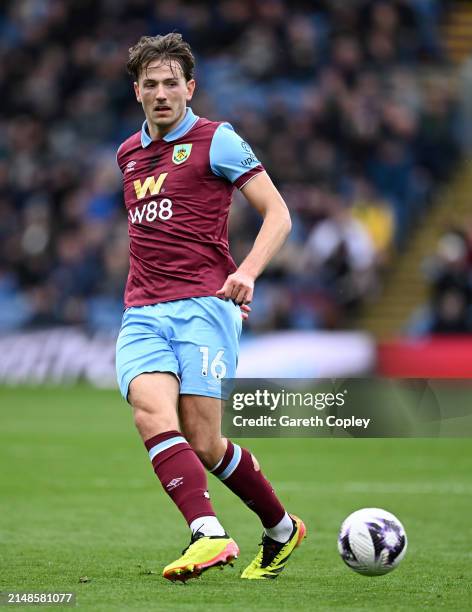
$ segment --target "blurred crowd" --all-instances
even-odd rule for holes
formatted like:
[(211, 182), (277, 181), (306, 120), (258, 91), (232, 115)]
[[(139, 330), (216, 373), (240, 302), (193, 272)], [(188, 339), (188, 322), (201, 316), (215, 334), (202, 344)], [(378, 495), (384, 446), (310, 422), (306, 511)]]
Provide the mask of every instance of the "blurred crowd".
[[(293, 214), (292, 237), (257, 285), (253, 312), (247, 327), (254, 332), (280, 328), (335, 328), (343, 325), (381, 290), (381, 276), (418, 221), (426, 213), (437, 185), (447, 179), (459, 156), (460, 125), (455, 98), (442, 50), (439, 26), (449, 3), (432, 0), (359, 0), (345, 1), (219, 0), (214, 2), (171, 0), (5, 0), (0, 11), (0, 330), (58, 324), (80, 324), (92, 329), (116, 330), (120, 323), (123, 290), (128, 268), (127, 223), (115, 155), (118, 144), (141, 127), (142, 113), (125, 70), (128, 49), (141, 35), (180, 31), (192, 45), (197, 58), (197, 94), (191, 104), (196, 114), (230, 122), (251, 144), (285, 198)], [(247, 253), (261, 223), (237, 192), (231, 215), (231, 248), (237, 263)]]
[(435, 253), (424, 261), (423, 270), (430, 287), (429, 303), (414, 312), (407, 331), (413, 336), (419, 336), (443, 334), (472, 334), (472, 218), (463, 226), (450, 226), (439, 239)]

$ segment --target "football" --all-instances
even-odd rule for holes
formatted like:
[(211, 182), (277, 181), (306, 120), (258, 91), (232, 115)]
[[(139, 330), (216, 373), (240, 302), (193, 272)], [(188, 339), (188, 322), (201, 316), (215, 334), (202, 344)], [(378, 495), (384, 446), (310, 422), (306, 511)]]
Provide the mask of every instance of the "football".
[(363, 575), (374, 576), (386, 574), (396, 568), (405, 555), (407, 548), (407, 536), (403, 526), (396, 516), (385, 510), (377, 508), (364, 508), (349, 515), (342, 523), (338, 539), (338, 550), (344, 562), (353, 570)]

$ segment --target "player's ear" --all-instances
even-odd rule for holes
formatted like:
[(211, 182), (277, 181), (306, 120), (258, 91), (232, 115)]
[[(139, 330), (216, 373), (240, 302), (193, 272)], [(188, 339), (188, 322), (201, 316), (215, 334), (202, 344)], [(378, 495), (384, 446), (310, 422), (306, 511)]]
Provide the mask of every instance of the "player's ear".
[(192, 99), (196, 84), (195, 79), (191, 79), (186, 83), (187, 87), (187, 91), (186, 100), (189, 101)]
[(137, 101), (141, 103), (142, 101), (139, 89), (139, 85), (138, 82), (134, 82), (133, 84), (136, 97)]

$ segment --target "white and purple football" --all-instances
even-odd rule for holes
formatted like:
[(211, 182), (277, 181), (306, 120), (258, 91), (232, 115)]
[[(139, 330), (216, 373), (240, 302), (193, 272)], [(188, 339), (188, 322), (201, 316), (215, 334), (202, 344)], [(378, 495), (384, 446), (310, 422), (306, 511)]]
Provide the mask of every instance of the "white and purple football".
[(407, 537), (403, 526), (399, 520), (391, 513), (382, 509), (374, 508), (364, 508), (349, 515), (342, 524), (338, 539), (338, 550), (344, 562), (353, 570), (363, 575), (374, 576), (386, 574), (396, 568), (405, 555), (407, 548)]

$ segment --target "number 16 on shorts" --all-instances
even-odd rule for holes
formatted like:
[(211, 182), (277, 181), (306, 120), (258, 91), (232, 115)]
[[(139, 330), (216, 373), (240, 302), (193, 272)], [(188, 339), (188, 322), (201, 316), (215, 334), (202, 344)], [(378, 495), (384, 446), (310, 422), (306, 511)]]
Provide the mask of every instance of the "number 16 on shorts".
[(210, 362), (211, 357), (209, 347), (207, 346), (200, 346), (199, 348), (202, 358), (201, 375), (207, 377), (209, 372), (216, 379), (221, 379), (225, 377), (227, 370), (226, 366), (223, 360), (224, 350), (219, 350)]

